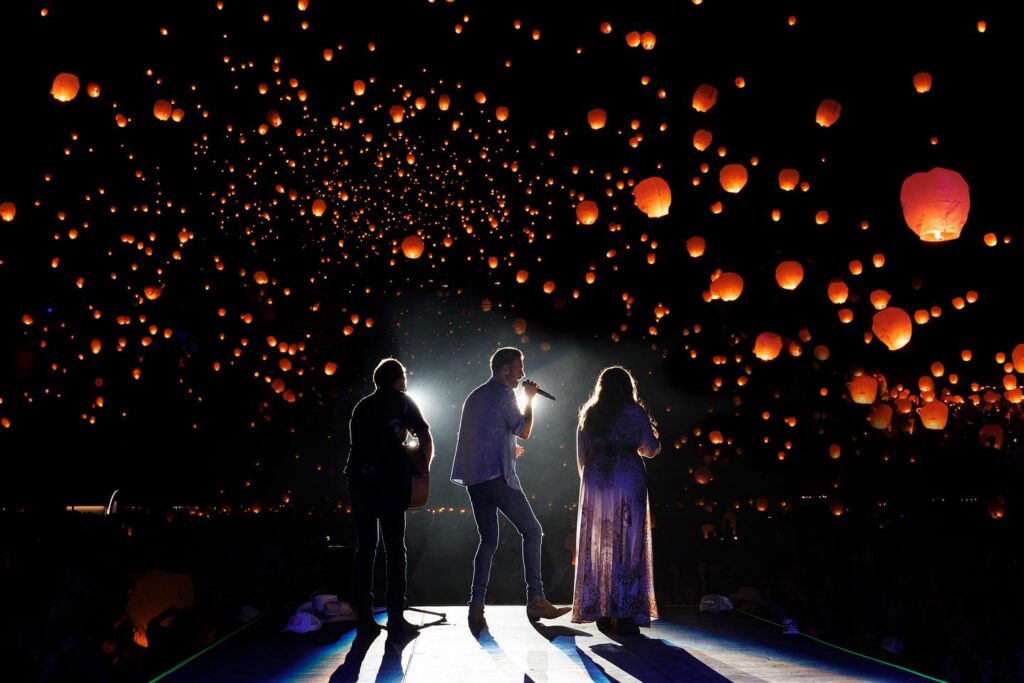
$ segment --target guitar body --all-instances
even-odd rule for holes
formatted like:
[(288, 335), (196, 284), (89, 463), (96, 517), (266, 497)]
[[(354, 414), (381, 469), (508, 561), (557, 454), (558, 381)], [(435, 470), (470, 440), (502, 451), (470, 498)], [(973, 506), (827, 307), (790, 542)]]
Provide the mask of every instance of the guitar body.
[(408, 509), (420, 509), (426, 505), (429, 495), (429, 464), (420, 448), (416, 448), (409, 452), (411, 491)]

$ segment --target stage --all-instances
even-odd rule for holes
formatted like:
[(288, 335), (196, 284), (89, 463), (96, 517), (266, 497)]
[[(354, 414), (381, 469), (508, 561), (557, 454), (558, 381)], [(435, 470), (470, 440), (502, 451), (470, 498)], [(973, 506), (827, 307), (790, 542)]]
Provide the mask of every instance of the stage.
[(783, 635), (779, 627), (743, 613), (698, 614), (695, 607), (666, 608), (651, 628), (641, 629), (641, 637), (607, 637), (592, 624), (571, 624), (569, 614), (551, 622), (529, 622), (523, 606), (487, 606), (488, 627), (476, 633), (467, 626), (465, 606), (423, 607), (448, 614), (446, 623), (428, 614), (406, 611), (407, 620), (424, 625), (418, 636), (391, 640), (384, 631), (374, 638), (357, 638), (351, 623), (328, 623), (319, 631), (302, 634), (282, 632), (289, 615), (271, 612), (156, 680), (166, 683), (282, 681), (287, 682), (398, 681), (439, 683), (447, 681), (719, 681), (913, 681), (936, 680), (831, 646), (804, 635)]

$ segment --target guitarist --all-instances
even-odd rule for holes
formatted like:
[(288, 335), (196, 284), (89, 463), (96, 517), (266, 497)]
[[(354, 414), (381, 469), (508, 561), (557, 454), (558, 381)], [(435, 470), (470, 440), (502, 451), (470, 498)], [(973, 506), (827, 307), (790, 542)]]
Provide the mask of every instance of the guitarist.
[(404, 619), (406, 581), (405, 512), (410, 502), (410, 485), (408, 454), (403, 443), (410, 432), (419, 440), (423, 462), (430, 463), (434, 452), (429, 427), (415, 402), (407, 394), (406, 368), (395, 358), (387, 358), (379, 362), (373, 374), (375, 391), (358, 402), (353, 410), (350, 422), (350, 450), (345, 472), (348, 476), (349, 496), (357, 527), (357, 545), (354, 574), (354, 603), (358, 617), (358, 633), (373, 634), (380, 630), (372, 615), (372, 579), (378, 536), (378, 523), (383, 536), (387, 566), (387, 587), (388, 629), (391, 635), (416, 633), (417, 627)]

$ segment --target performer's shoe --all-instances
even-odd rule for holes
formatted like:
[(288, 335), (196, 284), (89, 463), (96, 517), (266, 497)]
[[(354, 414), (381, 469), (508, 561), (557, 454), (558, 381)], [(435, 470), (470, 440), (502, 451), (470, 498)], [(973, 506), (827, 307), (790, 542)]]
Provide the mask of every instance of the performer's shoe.
[(357, 634), (361, 636), (371, 636), (379, 634), (383, 627), (372, 619), (359, 619), (357, 623)]
[(471, 602), (468, 611), (468, 622), (470, 626), (478, 627), (482, 628), (488, 626), (484, 615), (484, 604), (481, 602)]
[(614, 633), (615, 628), (612, 619), (609, 617), (604, 617), (596, 619), (596, 626), (598, 630), (605, 634)]
[(571, 611), (572, 607), (556, 607), (549, 602), (546, 598), (541, 598), (528, 603), (526, 609), (528, 618), (532, 620), (541, 619), (555, 619)]
[(395, 618), (389, 617), (387, 627), (390, 636), (401, 635), (411, 635), (419, 632), (419, 627), (400, 616)]

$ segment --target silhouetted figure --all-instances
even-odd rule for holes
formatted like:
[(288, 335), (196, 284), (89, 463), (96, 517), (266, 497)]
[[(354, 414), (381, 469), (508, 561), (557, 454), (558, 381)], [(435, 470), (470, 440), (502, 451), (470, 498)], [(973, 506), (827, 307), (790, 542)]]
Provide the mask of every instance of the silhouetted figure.
[(408, 455), (405, 443), (410, 433), (416, 436), (427, 461), (431, 460), (433, 447), (429, 427), (415, 402), (405, 393), (407, 386), (405, 368), (397, 359), (389, 358), (381, 361), (372, 374), (376, 390), (358, 402), (353, 410), (350, 425), (350, 452), (345, 471), (348, 477), (351, 504), (356, 521), (358, 542), (355, 561), (353, 602), (358, 615), (358, 628), (362, 634), (380, 630), (373, 617), (372, 602), (372, 576), (378, 538), (378, 522), (382, 533), (387, 561), (387, 590), (388, 628), (392, 633), (415, 632), (416, 626), (404, 620), (407, 563), (405, 541), (405, 512), (409, 503), (411, 483)]
[(625, 368), (614, 366), (602, 371), (589, 400), (581, 407), (577, 440), (577, 458), (581, 482), (577, 530), (577, 558), (572, 621), (577, 623), (596, 620), (601, 630), (609, 630), (614, 619), (616, 632), (622, 635), (638, 634), (637, 624), (649, 625), (651, 619), (658, 617), (654, 589), (651, 526), (645, 467), (640, 457), (652, 458), (661, 450), (653, 421), (638, 398), (634, 378)]
[(546, 599), (541, 574), (541, 555), (543, 531), (523, 490), (516, 472), (516, 462), (524, 452), (517, 444), (517, 438), (528, 439), (533, 428), (533, 400), (540, 386), (531, 380), (522, 381), (526, 397), (525, 411), (520, 411), (514, 393), (524, 376), (524, 360), (521, 350), (507, 347), (496, 351), (490, 359), (492, 378), (471, 392), (464, 403), (451, 479), (468, 489), (480, 538), (475, 560), (469, 611), (470, 625), (485, 626), (484, 603), (493, 559), (499, 540), (498, 510), (502, 512), (523, 536), (524, 573), (527, 585), (527, 613), (529, 618), (555, 618), (567, 612), (569, 608), (557, 608)]

